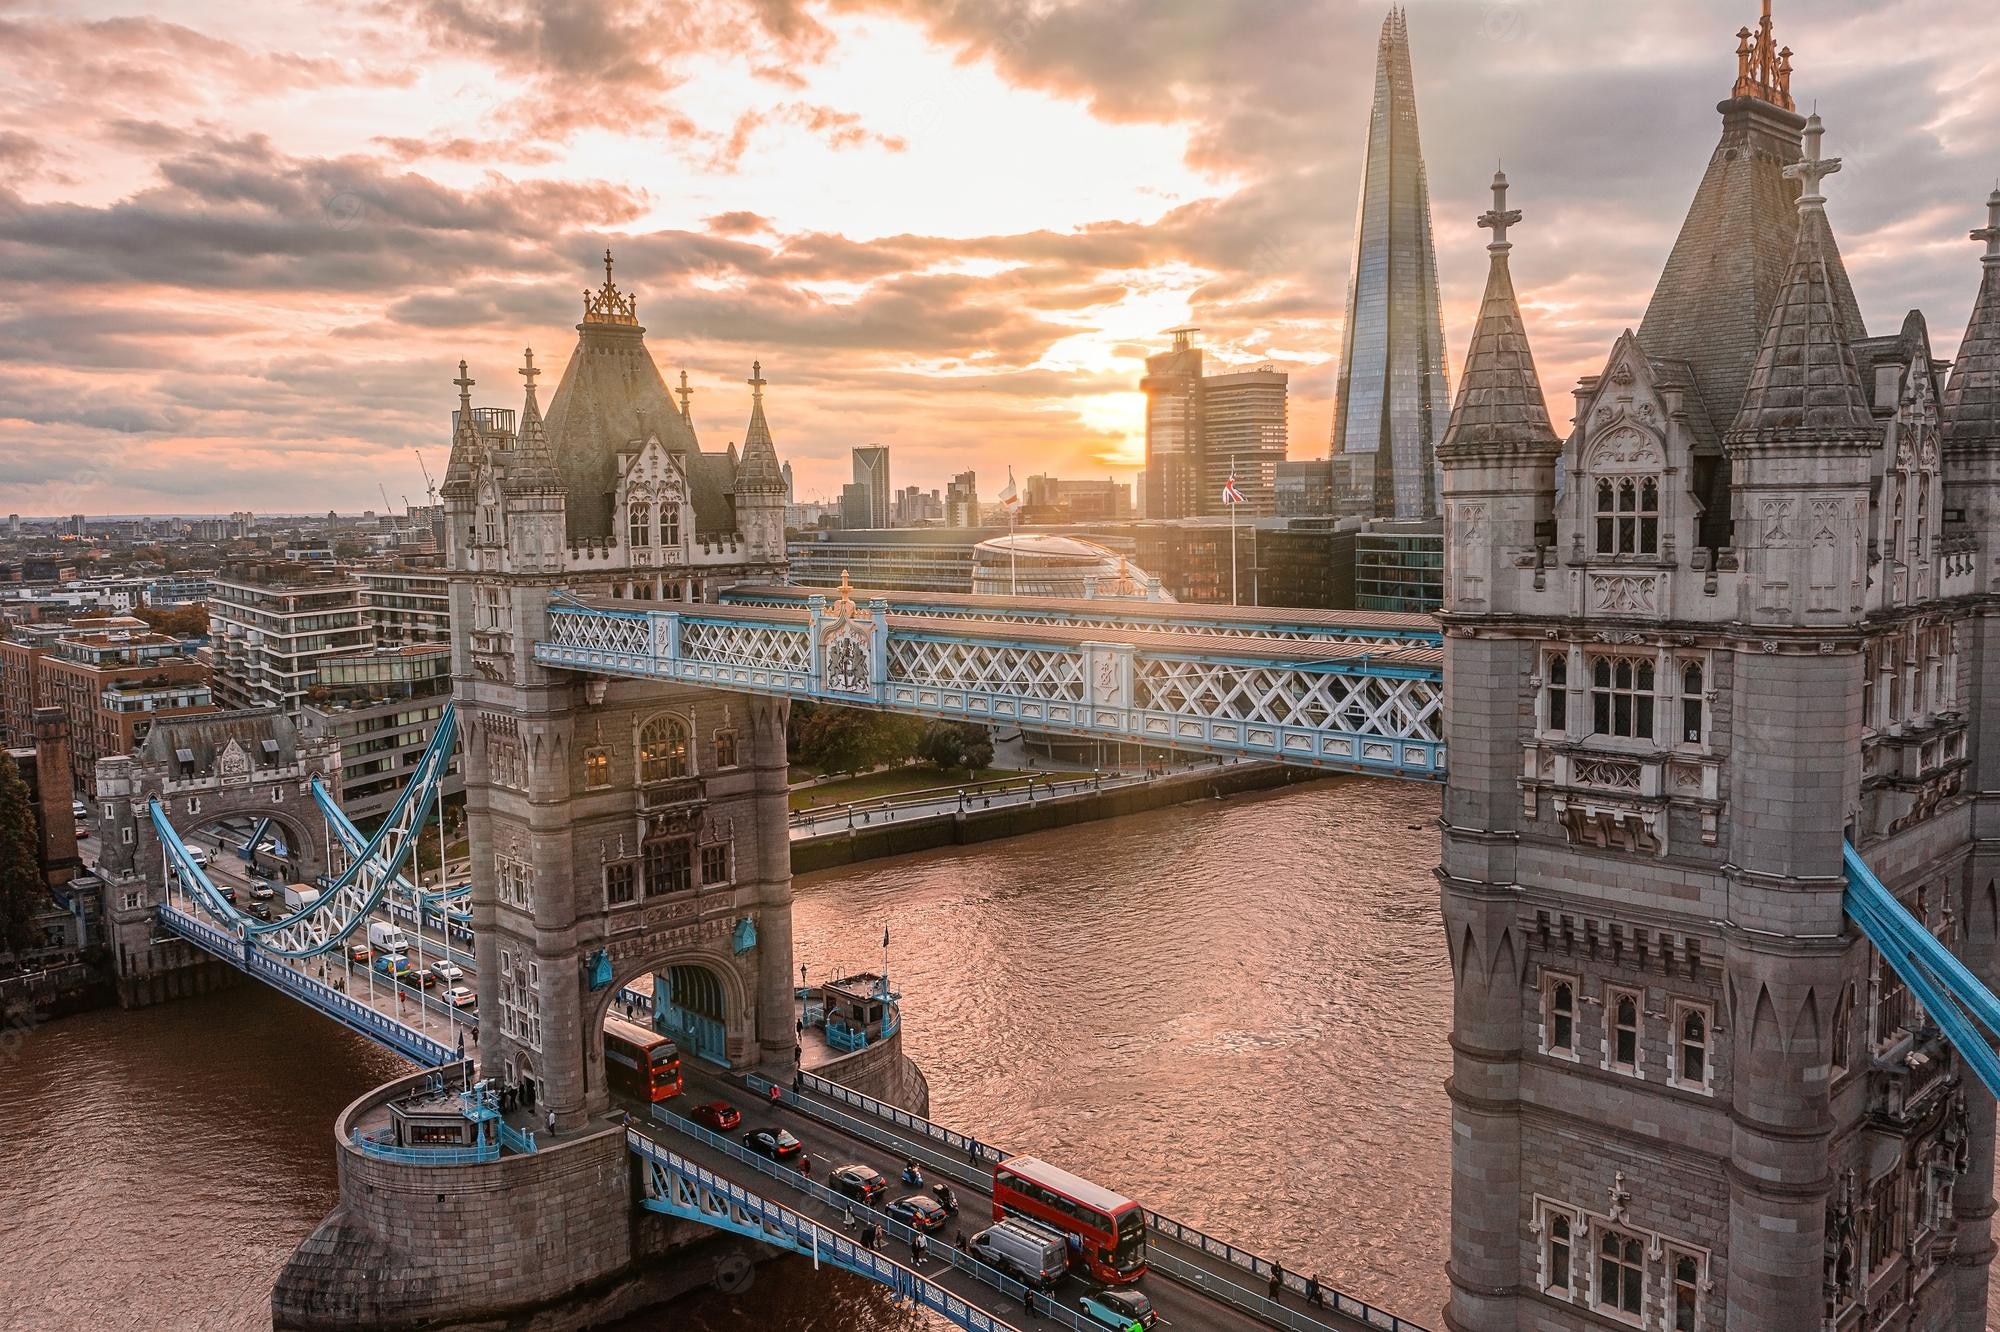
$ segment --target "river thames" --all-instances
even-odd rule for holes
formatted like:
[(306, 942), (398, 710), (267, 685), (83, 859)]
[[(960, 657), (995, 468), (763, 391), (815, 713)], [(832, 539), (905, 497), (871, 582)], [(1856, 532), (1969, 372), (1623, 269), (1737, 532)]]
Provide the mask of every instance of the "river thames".
[[(905, 996), (904, 1047), (929, 1076), (935, 1118), (1050, 1158), (1224, 1238), (1252, 1242), (1296, 1269), (1430, 1326), (1439, 1323), (1448, 1214), (1448, 977), (1435, 888), (1437, 790), (1401, 783), (1337, 780), (799, 877), (794, 926), (809, 973), (878, 965), (886, 926), (892, 979)], [(249, 988), (133, 1013), (105, 1011), (50, 1023), (0, 1048), (0, 1179), (6, 1180), (8, 1262), (0, 1267), (0, 1324), (23, 1328), (268, 1328), (268, 1289), (285, 1258), (336, 1201), (331, 1122), (344, 1104), (407, 1066), (275, 993)], [(920, 1326), (871, 1286), (794, 1263), (760, 1269), (745, 1291), (714, 1291), (623, 1325), (628, 1329), (859, 1331)]]

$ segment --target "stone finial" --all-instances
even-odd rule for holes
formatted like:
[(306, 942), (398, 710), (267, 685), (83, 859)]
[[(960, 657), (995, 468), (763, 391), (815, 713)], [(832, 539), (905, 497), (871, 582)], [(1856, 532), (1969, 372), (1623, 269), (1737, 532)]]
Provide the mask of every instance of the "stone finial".
[(594, 293), (586, 290), (584, 297), (584, 322), (591, 323), (636, 324), (636, 298), (619, 290), (612, 278), (613, 260), (611, 251), (607, 247), (604, 257), (605, 280), (601, 289)]
[(1783, 169), (1787, 178), (1801, 180), (1803, 191), (1797, 203), (1801, 214), (1812, 211), (1824, 212), (1825, 196), (1820, 192), (1822, 179), (1841, 170), (1841, 159), (1821, 157), (1821, 142), (1824, 132), (1822, 118), (1815, 112), (1808, 118), (1804, 132), (1805, 157)]
[(1738, 76), (1731, 96), (1756, 98), (1789, 111), (1796, 109), (1789, 90), (1792, 70), (1790, 47), (1779, 49), (1774, 36), (1771, 0), (1764, 0), (1760, 22), (1755, 32), (1746, 27), (1737, 32)]
[(524, 366), (516, 371), (524, 378), (526, 385), (526, 393), (531, 400), (536, 392), (536, 381), (542, 371), (534, 365), (532, 347), (524, 349)]
[(753, 391), (753, 400), (761, 400), (762, 391), (767, 382), (761, 375), (761, 361), (753, 360), (753, 375), (747, 382)]
[(691, 409), (690, 400), (694, 390), (689, 386), (687, 373), (683, 368), (679, 373), (679, 387), (674, 391), (676, 396), (680, 399), (681, 411), (684, 420), (691, 420)]
[(1521, 221), (1522, 213), (1518, 210), (1509, 210), (1506, 205), (1508, 181), (1503, 171), (1496, 170), (1491, 186), (1494, 200), (1492, 208), (1477, 220), (1479, 226), (1493, 231), (1493, 240), (1487, 247), (1490, 253), (1503, 254), (1512, 248), (1507, 238), (1507, 228)]
[(468, 376), (468, 362), (462, 359), (458, 365), (459, 377), (452, 382), (459, 388), (461, 408), (469, 415), (471, 407), (470, 389), (477, 381)]
[(1988, 220), (1986, 227), (1969, 232), (1971, 239), (1985, 242), (1986, 252), (1982, 258), (1983, 265), (1990, 267), (2000, 266), (2000, 185), (1998, 184), (1987, 200)]

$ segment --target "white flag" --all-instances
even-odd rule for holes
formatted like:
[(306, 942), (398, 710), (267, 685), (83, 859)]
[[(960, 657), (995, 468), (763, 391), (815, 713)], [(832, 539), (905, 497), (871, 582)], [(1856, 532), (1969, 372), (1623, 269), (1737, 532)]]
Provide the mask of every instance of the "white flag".
[(1008, 472), (1008, 481), (1006, 486), (1000, 493), (1000, 501), (1010, 514), (1020, 507), (1021, 501), (1012, 473), (1010, 465)]

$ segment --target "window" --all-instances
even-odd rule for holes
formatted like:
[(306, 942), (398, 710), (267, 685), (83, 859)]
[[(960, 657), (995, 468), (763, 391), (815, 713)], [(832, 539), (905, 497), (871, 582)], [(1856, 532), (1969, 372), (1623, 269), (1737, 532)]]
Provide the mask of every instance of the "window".
[(1700, 663), (1689, 662), (1682, 667), (1681, 738), (1684, 743), (1699, 744), (1703, 735), (1704, 706), (1703, 671)]
[(632, 861), (608, 864), (605, 871), (606, 893), (607, 904), (617, 906), (631, 903), (635, 898), (636, 867)]
[(688, 891), (693, 887), (690, 841), (680, 838), (658, 840), (646, 843), (642, 849), (644, 873), (644, 894), (649, 898), (665, 894)]
[(1636, 993), (1613, 990), (1606, 998), (1606, 1067), (1633, 1074), (1639, 1072), (1640, 998)]
[(731, 768), (738, 765), (737, 734), (734, 730), (720, 730), (714, 734), (715, 760), (717, 769)]
[(1545, 693), (1546, 730), (1558, 734), (1567, 732), (1568, 655), (1564, 652), (1551, 655), (1547, 660)]
[(1557, 1213), (1547, 1218), (1545, 1273), (1545, 1289), (1566, 1293), (1570, 1290), (1572, 1275), (1572, 1222), (1568, 1215)]
[(1658, 480), (1651, 477), (1600, 478), (1597, 482), (1595, 513), (1596, 553), (1609, 556), (1652, 555), (1657, 554), (1660, 509)]
[(1605, 1228), (1600, 1239), (1597, 1288), (1595, 1292), (1595, 1303), (1599, 1309), (1638, 1316), (1643, 1310), (1644, 1280), (1643, 1244), (1640, 1238), (1615, 1229)]
[(628, 507), (628, 544), (633, 547), (645, 547), (651, 545), (651, 504), (646, 500), (633, 500)]
[(680, 514), (678, 505), (669, 501), (662, 504), (660, 516), (662, 532), (662, 545), (669, 548), (677, 548), (680, 544)]
[(1900, 1172), (1893, 1172), (1870, 1190), (1868, 1202), (1869, 1269), (1871, 1276), (1878, 1274), (1897, 1256), (1901, 1245), (1902, 1229)]
[(122, 908), (128, 910), (136, 910), (144, 905), (144, 894), (140, 892), (127, 892), (122, 895)]
[(1575, 1055), (1574, 1027), (1575, 1007), (1575, 980), (1565, 976), (1549, 976), (1544, 981), (1543, 1052), (1571, 1057)]
[(601, 789), (610, 786), (609, 757), (609, 750), (601, 746), (585, 749), (583, 758), (584, 772), (584, 784), (587, 789)]
[(706, 844), (702, 849), (702, 881), (705, 886), (729, 883), (730, 847), (728, 843)]
[(497, 895), (502, 903), (524, 910), (530, 908), (532, 877), (529, 865), (516, 857), (503, 855), (495, 857), (495, 872), (497, 883)]
[(497, 511), (496, 506), (487, 503), (481, 509), (482, 544), (490, 546), (498, 544)]
[(1655, 667), (1651, 659), (1599, 656), (1592, 661), (1593, 730), (1595, 734), (1650, 740), (1654, 735)]
[(1672, 1258), (1672, 1327), (1675, 1332), (1697, 1332), (1701, 1281), (1701, 1264), (1695, 1256), (1677, 1252)]
[(1694, 1005), (1676, 1005), (1674, 1022), (1673, 1079), (1675, 1084), (1686, 1089), (1707, 1092), (1709, 1088), (1708, 1036), (1709, 1016), (1706, 1008)]
[(1849, 1067), (1851, 1057), (1853, 993), (1851, 986), (1844, 989), (1837, 1003), (1832, 1029), (1832, 1042), (1831, 1061), (1833, 1073), (1836, 1078)]
[(639, 748), (640, 778), (643, 784), (683, 778), (689, 775), (687, 728), (679, 719), (671, 716), (659, 716), (648, 722), (641, 732)]

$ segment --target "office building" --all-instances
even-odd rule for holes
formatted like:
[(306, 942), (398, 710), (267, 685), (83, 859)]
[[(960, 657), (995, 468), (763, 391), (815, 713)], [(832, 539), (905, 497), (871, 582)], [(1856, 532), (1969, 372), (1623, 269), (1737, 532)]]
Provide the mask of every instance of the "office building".
[(179, 640), (152, 632), (141, 622), (118, 617), (59, 625), (18, 628), (0, 644), (0, 728), (8, 745), (32, 743), (34, 709), (57, 708), (66, 720), (72, 783), (80, 794), (90, 792), (98, 758), (128, 753), (158, 717), (215, 711), (208, 666), (188, 655)]
[(1353, 578), (1354, 606), (1359, 610), (1429, 613), (1439, 610), (1443, 595), (1444, 544), (1442, 522), (1436, 519), (1405, 523), (1385, 522), (1370, 524), (1354, 534)]
[[(342, 749), (338, 799), (350, 817), (359, 820), (386, 814), (410, 778), (451, 698), (450, 643), (443, 641), (326, 658), (317, 665), (317, 680), (297, 716), (303, 735), (337, 740)], [(462, 775), (454, 771), (444, 781), (446, 796), (462, 791)]]
[(1332, 465), (1325, 459), (1298, 461), (1279, 461), (1274, 468), (1272, 491), (1274, 516), (1287, 518), (1329, 516), (1335, 513)]
[(964, 528), (874, 529), (805, 532), (788, 542), (788, 582), (809, 586), (838, 587), (843, 571), (847, 571), (855, 588), (964, 593), (972, 586), (976, 545), (989, 537), (1005, 534), (1007, 528)]
[(353, 654), (373, 646), (361, 581), (346, 571), (294, 563), (232, 565), (215, 576), (211, 602), (211, 652), (217, 701), (228, 708), (276, 705), (289, 713), (295, 711), (316, 679), (317, 664), (321, 659)]
[(1410, 520), (1436, 515), (1438, 490), (1437, 446), (1450, 412), (1438, 281), (1427, 186), (1419, 139), (1408, 35), (1403, 12), (1397, 8), (1385, 20), (1379, 41), (1375, 90), (1356, 223), (1332, 439), (1340, 489), (1367, 496), (1369, 516)]
[[(884, 528), (892, 526), (892, 489), (888, 446), (874, 445), (852, 448), (853, 485), (865, 488), (867, 497), (864, 521), (858, 523), (848, 522), (849, 527)], [(843, 490), (843, 518), (846, 518), (846, 492)]]
[(952, 477), (946, 488), (944, 500), (946, 526), (956, 528), (977, 526), (980, 520), (976, 474), (969, 470)]
[(1102, 599), (1173, 601), (1158, 579), (1109, 547), (1080, 537), (1037, 532), (1008, 534), (981, 541), (975, 548), (971, 591), (976, 594), (1021, 596), (1048, 599)]
[(1201, 452), (1203, 477), (1198, 512), (1205, 515), (1227, 515), (1222, 494), (1226, 482), (1233, 476), (1244, 501), (1236, 506), (1238, 518), (1265, 517), (1274, 515), (1276, 468), (1284, 462), (1287, 444), (1287, 375), (1270, 366), (1204, 376), (1201, 397)]
[(1173, 341), (1170, 351), (1148, 357), (1141, 388), (1146, 398), (1146, 455), (1144, 508), (1148, 517), (1173, 519), (1200, 513), (1203, 352), (1191, 344), (1191, 335), (1198, 330), (1191, 326), (1170, 330)]

